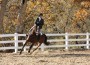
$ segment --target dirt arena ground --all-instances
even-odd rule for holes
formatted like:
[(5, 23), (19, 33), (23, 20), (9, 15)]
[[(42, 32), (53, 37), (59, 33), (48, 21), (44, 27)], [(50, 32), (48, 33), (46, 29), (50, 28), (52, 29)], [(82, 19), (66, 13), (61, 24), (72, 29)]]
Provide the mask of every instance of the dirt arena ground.
[(0, 53), (0, 65), (90, 65), (90, 50), (79, 50), (65, 51), (61, 50), (63, 51), (59, 50), (49, 50), (42, 52), (38, 50), (36, 52), (31, 55), (29, 53), (25, 52), (22, 53), (22, 55), (19, 55), (19, 53), (15, 54), (16, 53)]

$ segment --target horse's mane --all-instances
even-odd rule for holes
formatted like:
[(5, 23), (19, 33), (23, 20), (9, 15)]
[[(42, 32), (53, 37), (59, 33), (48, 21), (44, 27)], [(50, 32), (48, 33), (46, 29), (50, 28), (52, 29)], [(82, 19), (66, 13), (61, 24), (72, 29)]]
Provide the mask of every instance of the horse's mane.
[(36, 32), (36, 27), (34, 27), (31, 32), (31, 34), (37, 33)]
[(31, 28), (27, 34), (26, 35), (26, 36), (34, 34), (36, 34), (36, 27), (32, 27), (34, 28)]

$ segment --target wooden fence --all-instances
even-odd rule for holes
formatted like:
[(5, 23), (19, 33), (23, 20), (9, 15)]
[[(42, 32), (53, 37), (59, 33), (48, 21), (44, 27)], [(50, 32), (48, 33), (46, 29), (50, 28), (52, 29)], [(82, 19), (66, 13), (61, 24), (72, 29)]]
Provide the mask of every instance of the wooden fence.
[[(40, 47), (43, 52), (45, 48), (52, 48), (61, 47), (65, 47), (65, 50), (68, 50), (70, 48), (68, 47), (81, 46), (85, 46), (87, 50), (88, 48), (89, 50), (90, 43), (89, 45), (90, 37), (90, 33), (86, 32), (88, 33), (79, 33), (73, 34), (75, 33), (70, 33), (56, 34), (58, 33), (54, 34), (45, 34), (49, 37), (53, 36), (52, 37), (58, 36), (56, 37), (60, 36), (58, 37), (62, 36), (60, 37), (64, 36), (64, 39), (48, 39), (48, 41), (52, 43), (53, 42), (65, 42), (65, 44), (63, 45), (55, 45), (57, 44), (53, 45), (45, 46), (43, 43)], [(0, 41), (0, 44), (3, 44), (14, 43), (14, 46), (6, 47), (0, 47), (0, 50), (13, 49), (15, 49), (15, 53), (17, 53), (19, 48), (20, 50), (22, 47), (23, 46), (19, 47), (18, 44), (20, 42), (22, 42), (24, 45), (25, 40), (18, 40), (18, 37), (21, 36), (26, 36), (26, 34), (20, 34), (16, 33), (14, 34), (0, 34), (0, 38), (3, 37), (11, 37), (15, 38), (12, 40), (8, 40), (4, 41), (5, 40)], [(86, 41), (86, 43), (84, 44), (69, 44), (70, 41)], [(85, 38), (81, 38), (80, 40), (80, 38), (76, 39), (75, 37), (74, 39), (68, 38), (71, 36), (85, 36)], [(27, 47), (28, 49), (27, 45), (24, 49), (25, 52)]]

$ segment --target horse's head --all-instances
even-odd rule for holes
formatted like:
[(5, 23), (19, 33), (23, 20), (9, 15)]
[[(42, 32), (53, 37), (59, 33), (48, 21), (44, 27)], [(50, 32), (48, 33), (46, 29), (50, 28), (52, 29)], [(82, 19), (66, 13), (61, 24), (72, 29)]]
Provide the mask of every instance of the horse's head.
[(30, 37), (32, 35), (36, 35), (36, 33), (37, 32), (33, 31), (28, 34), (26, 34), (26, 36), (27, 38), (29, 34)]
[(29, 31), (28, 35), (27, 33), (26, 36), (34, 34), (36, 34), (36, 26), (33, 26)]

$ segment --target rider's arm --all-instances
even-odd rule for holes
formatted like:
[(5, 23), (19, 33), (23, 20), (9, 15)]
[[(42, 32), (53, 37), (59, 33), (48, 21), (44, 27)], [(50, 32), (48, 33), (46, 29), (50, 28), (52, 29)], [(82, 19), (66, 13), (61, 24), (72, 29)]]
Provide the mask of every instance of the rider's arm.
[(38, 27), (40, 25), (39, 18), (37, 18), (35, 22), (35, 23)]
[(41, 25), (44, 25), (44, 20), (42, 18), (41, 23)]

